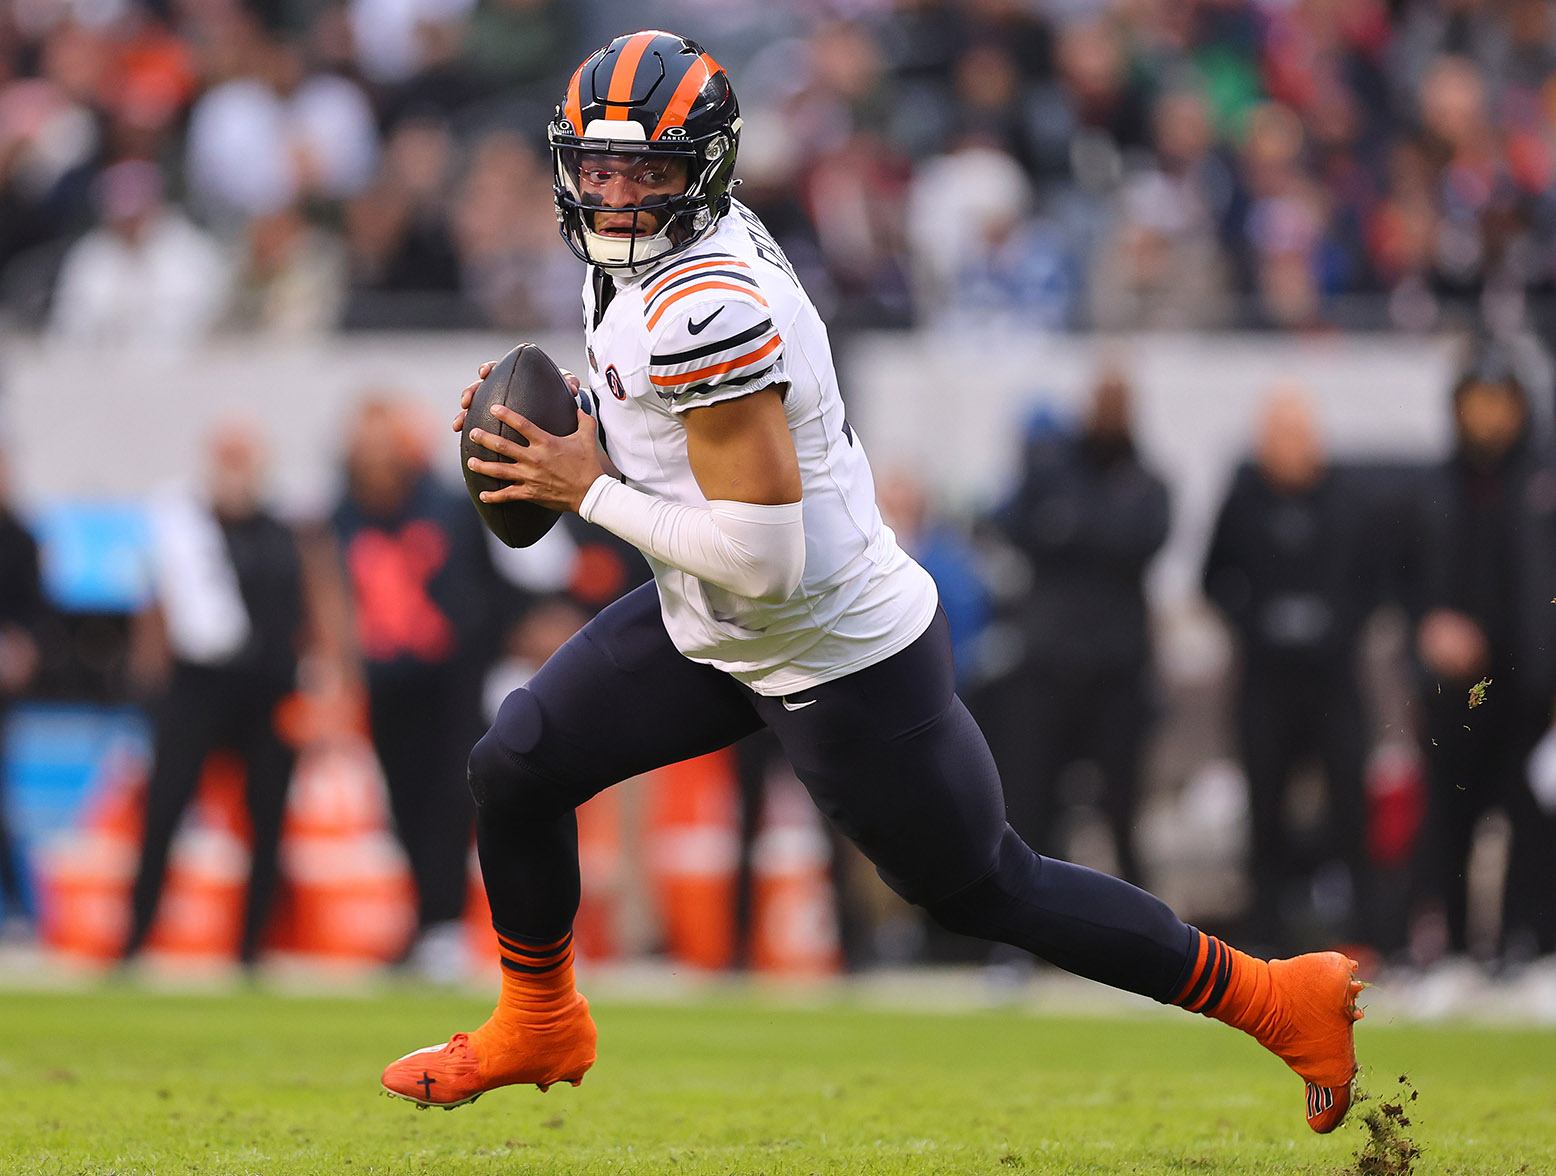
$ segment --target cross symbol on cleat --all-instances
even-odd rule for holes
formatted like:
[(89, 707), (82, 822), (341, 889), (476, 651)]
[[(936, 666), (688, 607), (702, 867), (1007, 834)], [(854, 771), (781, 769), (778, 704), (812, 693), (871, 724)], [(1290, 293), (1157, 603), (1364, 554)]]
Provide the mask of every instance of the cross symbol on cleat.
[(437, 1081), (430, 1077), (429, 1073), (424, 1071), (422, 1079), (418, 1080), (415, 1084), (423, 1087), (424, 1091), (424, 1097), (430, 1101), (430, 1088)]

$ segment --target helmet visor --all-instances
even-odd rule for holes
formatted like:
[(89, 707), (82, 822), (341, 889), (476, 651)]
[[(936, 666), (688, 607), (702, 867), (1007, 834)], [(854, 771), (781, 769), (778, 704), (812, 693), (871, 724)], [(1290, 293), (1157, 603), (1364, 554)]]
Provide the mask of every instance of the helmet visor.
[(676, 198), (684, 196), (691, 181), (693, 159), (686, 153), (597, 151), (568, 147), (557, 151), (558, 183), (564, 195), (581, 208), (588, 230), (605, 236), (629, 236), (657, 233), (680, 208)]

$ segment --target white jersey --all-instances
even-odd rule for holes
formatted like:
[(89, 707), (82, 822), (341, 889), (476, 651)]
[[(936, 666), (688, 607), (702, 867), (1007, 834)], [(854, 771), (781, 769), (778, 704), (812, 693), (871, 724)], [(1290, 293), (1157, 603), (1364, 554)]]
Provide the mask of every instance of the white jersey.
[[(902, 550), (878, 513), (870, 468), (858, 438), (845, 419), (825, 327), (783, 255), (754, 214), (736, 202), (711, 236), (637, 279), (618, 281), (591, 273), (583, 291), (590, 386), (603, 444), (629, 485), (664, 499), (697, 506), (708, 505), (691, 471), (682, 412), (786, 383), (785, 412), (800, 465), (806, 553), (802, 585), (777, 605), (740, 597), (649, 557), (667, 631), (677, 649), (690, 659), (716, 666), (763, 695), (788, 695), (875, 664), (911, 644), (929, 626), (938, 602), (933, 579)], [(606, 297), (597, 315), (597, 291)]]

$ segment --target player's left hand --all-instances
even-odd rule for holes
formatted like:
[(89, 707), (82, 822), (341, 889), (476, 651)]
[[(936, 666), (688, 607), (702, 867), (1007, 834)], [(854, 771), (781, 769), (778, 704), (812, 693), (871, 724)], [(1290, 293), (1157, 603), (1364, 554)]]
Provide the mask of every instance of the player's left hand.
[[(476, 393), (485, 379), (496, 366), (498, 361), (486, 361), (479, 365), (477, 378), (461, 391), (460, 406), (452, 420), (452, 429), (456, 434), (461, 432), (470, 406)], [(576, 399), (579, 395), (581, 390), (581, 382), (575, 374), (565, 369), (558, 369)]]
[(604, 471), (597, 449), (597, 426), (593, 417), (579, 409), (577, 431), (567, 436), (551, 435), (503, 405), (492, 405), (492, 414), (528, 441), (527, 447), (480, 428), (472, 429), (470, 439), (505, 460), (468, 459), (470, 470), (510, 483), (496, 491), (482, 492), (484, 502), (530, 501), (552, 509), (577, 512), (590, 486)]

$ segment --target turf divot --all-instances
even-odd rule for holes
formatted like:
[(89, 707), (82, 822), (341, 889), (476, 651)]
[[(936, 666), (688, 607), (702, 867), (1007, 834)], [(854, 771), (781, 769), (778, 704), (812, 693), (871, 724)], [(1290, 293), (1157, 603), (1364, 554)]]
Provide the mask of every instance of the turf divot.
[[(1361, 1113), (1361, 1124), (1364, 1134), (1363, 1144), (1356, 1153), (1353, 1163), (1340, 1171), (1336, 1176), (1413, 1176), (1416, 1162), (1421, 1157), (1421, 1147), (1415, 1143), (1411, 1133), (1413, 1125), (1408, 1112), (1419, 1096), (1406, 1073), (1398, 1077), (1399, 1088), (1393, 1097), (1367, 1107)], [(1372, 1095), (1359, 1091), (1357, 1097), (1358, 1104), (1370, 1102)]]

